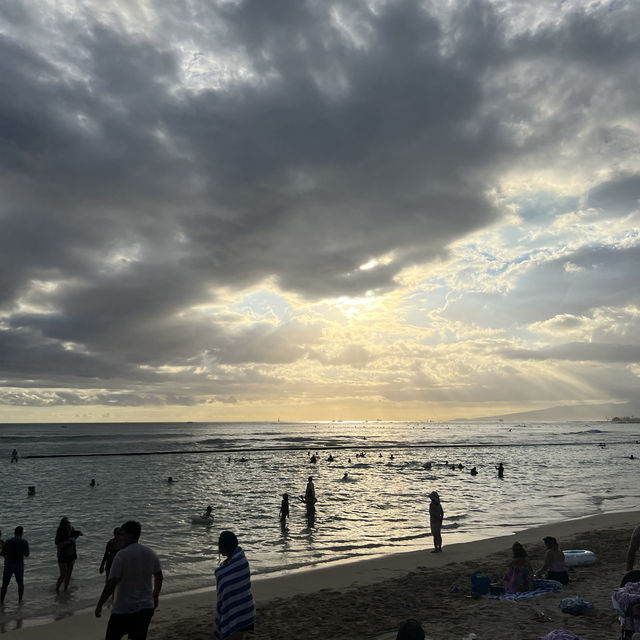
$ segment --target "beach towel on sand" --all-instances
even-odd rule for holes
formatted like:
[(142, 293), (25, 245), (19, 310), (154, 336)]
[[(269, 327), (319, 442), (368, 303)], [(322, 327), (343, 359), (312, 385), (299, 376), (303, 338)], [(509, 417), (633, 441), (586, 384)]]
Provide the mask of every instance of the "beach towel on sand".
[(489, 598), (505, 600), (516, 601), (528, 599), (543, 595), (547, 593), (562, 591), (562, 586), (559, 582), (552, 580), (541, 580), (534, 580), (533, 586), (533, 590), (525, 592), (519, 592), (511, 594), (489, 595)]
[(215, 569), (217, 595), (216, 625), (216, 639), (224, 640), (238, 631), (253, 627), (255, 616), (255, 608), (250, 585), (250, 569), (249, 564), (241, 547), (237, 547), (228, 561), (222, 564)]
[(566, 630), (554, 630), (540, 639), (542, 640), (582, 640), (577, 635), (570, 631)]

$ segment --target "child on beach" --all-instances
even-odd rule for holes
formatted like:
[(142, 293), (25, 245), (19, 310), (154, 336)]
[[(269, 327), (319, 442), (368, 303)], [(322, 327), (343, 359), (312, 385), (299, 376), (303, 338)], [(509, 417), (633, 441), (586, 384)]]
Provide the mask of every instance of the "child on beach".
[(281, 523), (285, 523), (288, 516), (289, 518), (289, 496), (287, 492), (282, 495), (282, 501), (279, 514), (279, 518)]
[(434, 549), (431, 553), (438, 553), (442, 551), (442, 540), (441, 531), (444, 514), (440, 501), (439, 494), (434, 490), (429, 496), (431, 500), (429, 508), (430, 522), (430, 526), (434, 542)]
[(507, 569), (504, 578), (504, 583), (505, 593), (510, 594), (531, 591), (533, 587), (533, 570), (531, 566), (525, 549), (519, 542), (515, 542), (512, 547), (513, 558), (511, 563)]

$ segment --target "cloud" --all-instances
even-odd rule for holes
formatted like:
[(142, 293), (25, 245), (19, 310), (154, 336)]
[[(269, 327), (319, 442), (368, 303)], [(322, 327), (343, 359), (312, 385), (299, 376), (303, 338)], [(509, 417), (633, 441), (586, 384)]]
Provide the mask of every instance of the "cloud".
[[(136, 405), (217, 401), (231, 405), (292, 383), (287, 367), (312, 384), (341, 372), (345, 379), (364, 369), (386, 389), (385, 353), (395, 352), (397, 368), (411, 368), (410, 354), (425, 346), (413, 323), (439, 325), (433, 333), (469, 348), (468, 337), (491, 330), (514, 346), (536, 331), (561, 332), (561, 318), (592, 318), (595, 310), (637, 305), (638, 224), (637, 101), (637, 8), (632, 3), (524, 7), (511, 3), (334, 2), (181, 2), (143, 9), (125, 2), (45, 4), (46, 12), (13, 0), (0, 6), (0, 190), (0, 374), (7, 389), (50, 390), (32, 403)], [(325, 302), (354, 297), (390, 301), (369, 326)], [(257, 290), (279, 298), (277, 315), (255, 314), (249, 296)], [(333, 345), (323, 331), (340, 321), (354, 325)], [(482, 373), (469, 373), (469, 397), (481, 395)], [(411, 301), (410, 322), (399, 327), (398, 301)], [(369, 380), (357, 393), (380, 393)], [(254, 379), (245, 395), (241, 383)], [(409, 345), (404, 356), (394, 346)]]

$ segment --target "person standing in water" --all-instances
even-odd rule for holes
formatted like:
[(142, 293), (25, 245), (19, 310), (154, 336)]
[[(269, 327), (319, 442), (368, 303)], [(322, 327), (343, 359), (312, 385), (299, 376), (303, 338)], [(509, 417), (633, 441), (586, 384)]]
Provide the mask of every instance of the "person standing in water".
[(306, 504), (306, 508), (307, 516), (313, 516), (315, 513), (315, 504), (317, 500), (312, 476), (309, 476), (304, 496), (301, 496), (301, 501)]
[(431, 553), (438, 553), (442, 551), (442, 539), (441, 532), (444, 514), (440, 501), (439, 495), (435, 490), (429, 494), (431, 501), (429, 506), (430, 526), (434, 542), (434, 549)]
[(18, 453), (17, 449), (14, 448), (12, 451), (11, 456), (11, 463), (18, 462)]
[(23, 580), (24, 572), (24, 558), (29, 557), (29, 546), (27, 540), (23, 538), (23, 526), (17, 526), (14, 531), (14, 536), (6, 541), (2, 548), (1, 553), (5, 560), (3, 573), (2, 584), (0, 595), (0, 604), (3, 604), (6, 596), (8, 586), (12, 576), (15, 576), (16, 582), (18, 586), (18, 596), (19, 602), (22, 602), (24, 591), (24, 584)]
[(284, 524), (289, 516), (289, 496), (287, 492), (282, 495), (282, 500), (279, 515), (280, 522)]
[(59, 566), (60, 573), (56, 585), (56, 591), (57, 593), (64, 582), (64, 591), (68, 590), (70, 580), (77, 555), (76, 548), (76, 541), (78, 537), (83, 535), (81, 531), (74, 529), (67, 517), (63, 517), (61, 520), (55, 536), (55, 544), (57, 548), (57, 559)]
[(502, 463), (502, 461), (496, 468), (498, 472), (498, 478), (503, 479), (504, 477), (504, 467)]

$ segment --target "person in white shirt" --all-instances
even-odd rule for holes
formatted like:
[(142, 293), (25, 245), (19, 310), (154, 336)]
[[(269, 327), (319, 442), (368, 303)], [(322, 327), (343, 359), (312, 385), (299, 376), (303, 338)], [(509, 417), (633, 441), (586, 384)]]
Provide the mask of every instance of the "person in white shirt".
[(108, 578), (95, 610), (96, 617), (100, 617), (103, 605), (114, 592), (117, 585), (118, 591), (106, 631), (105, 640), (119, 640), (127, 633), (130, 640), (146, 640), (148, 628), (158, 602), (163, 580), (159, 558), (150, 548), (138, 543), (141, 531), (141, 523), (134, 521), (127, 521), (120, 527), (117, 537), (118, 550), (113, 560)]

